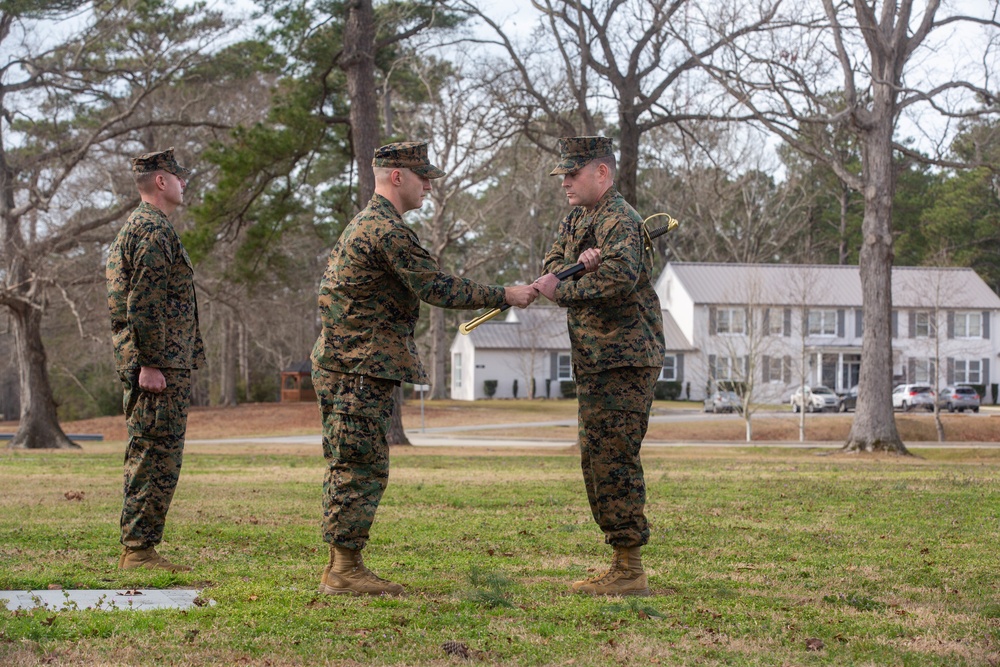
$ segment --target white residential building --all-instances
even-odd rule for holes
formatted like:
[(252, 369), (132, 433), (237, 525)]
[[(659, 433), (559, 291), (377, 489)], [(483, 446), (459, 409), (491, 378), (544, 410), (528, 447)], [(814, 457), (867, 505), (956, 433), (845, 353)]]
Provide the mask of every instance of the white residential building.
[[(571, 354), (565, 309), (553, 306), (534, 305), (524, 309), (509, 308), (505, 321), (491, 320), (472, 330), (468, 335), (456, 334), (451, 347), (451, 398), (458, 400), (475, 400), (487, 398), (485, 381), (497, 382), (494, 398), (514, 398), (514, 383), (517, 382), (517, 397), (529, 397), (531, 377), (535, 382), (535, 397), (561, 398), (561, 382), (572, 380)], [(684, 374), (684, 353), (694, 350), (684, 340), (669, 314), (663, 311), (666, 340), (675, 348), (665, 359), (661, 379), (679, 382)]]
[[(751, 372), (760, 402), (784, 402), (803, 379), (807, 385), (822, 384), (842, 393), (857, 383), (860, 371), (863, 324), (860, 274), (857, 266), (746, 265), (710, 263), (668, 263), (655, 285), (662, 304), (667, 351), (661, 378), (678, 382), (684, 387), (681, 396), (700, 401), (717, 381), (742, 381)], [(1000, 299), (971, 269), (900, 267), (893, 268), (892, 321), (893, 374), (896, 381), (990, 386), (1000, 347), (995, 327), (1000, 309)], [(452, 346), (452, 398), (468, 401), (486, 397), (484, 380), (497, 381), (495, 398), (513, 397), (513, 382), (518, 380), (518, 397), (528, 396), (530, 377), (535, 379), (535, 396), (560, 397), (559, 381), (571, 378), (569, 342), (564, 309), (536, 305), (523, 310), (511, 309), (506, 321), (485, 323), (466, 336), (457, 334)]]

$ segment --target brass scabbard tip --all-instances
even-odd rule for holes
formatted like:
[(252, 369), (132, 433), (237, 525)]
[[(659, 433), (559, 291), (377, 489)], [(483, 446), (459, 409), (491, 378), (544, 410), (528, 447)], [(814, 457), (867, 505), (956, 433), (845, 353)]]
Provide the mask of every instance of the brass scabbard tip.
[(466, 335), (473, 329), (503, 312), (500, 308), (495, 308), (459, 326), (459, 332)]

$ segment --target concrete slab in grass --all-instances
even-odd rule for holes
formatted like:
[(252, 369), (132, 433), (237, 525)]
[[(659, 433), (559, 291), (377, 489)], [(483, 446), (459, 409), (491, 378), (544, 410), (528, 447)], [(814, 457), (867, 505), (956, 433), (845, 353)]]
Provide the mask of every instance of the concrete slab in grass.
[(108, 611), (123, 610), (182, 609), (216, 603), (212, 600), (206, 601), (197, 600), (201, 590), (179, 589), (162, 590), (154, 589), (111, 589), (109, 590), (64, 590), (0, 591), (0, 604), (5, 604), (8, 610), (28, 610), (36, 608), (43, 608), (55, 611), (66, 611), (90, 609)]

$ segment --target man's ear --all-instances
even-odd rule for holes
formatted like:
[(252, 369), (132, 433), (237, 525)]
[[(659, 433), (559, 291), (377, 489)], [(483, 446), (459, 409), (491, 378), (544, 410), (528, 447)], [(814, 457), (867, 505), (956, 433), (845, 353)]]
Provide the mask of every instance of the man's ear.
[(390, 174), (390, 181), (393, 185), (398, 186), (402, 183), (402, 173), (399, 169), (394, 169)]

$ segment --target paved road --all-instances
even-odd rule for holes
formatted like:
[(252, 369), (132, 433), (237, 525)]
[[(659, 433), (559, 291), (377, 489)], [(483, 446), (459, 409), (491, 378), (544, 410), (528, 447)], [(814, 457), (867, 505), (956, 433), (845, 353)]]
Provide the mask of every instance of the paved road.
[[(546, 421), (407, 429), (407, 437), (414, 446), (452, 446), (498, 448), (567, 448), (575, 445), (575, 431), (569, 431), (566, 438), (546, 439), (499, 438), (495, 436), (476, 436), (474, 432), (488, 430), (509, 430), (546, 427), (576, 427), (576, 419)], [(681, 442), (653, 441), (646, 439), (642, 446), (671, 448), (688, 447), (758, 447), (821, 449), (838, 449), (843, 443), (835, 442), (772, 442), (756, 441), (749, 443), (738, 441), (700, 442)], [(187, 440), (188, 445), (232, 444), (311, 445), (321, 446), (321, 435), (251, 437), (203, 440)], [(741, 420), (741, 416), (729, 414), (709, 414), (696, 411), (677, 411), (670, 414), (651, 415), (650, 421), (656, 423), (687, 422), (726, 419)], [(1000, 448), (1000, 442), (987, 443), (977, 442), (964, 443), (908, 442), (907, 446), (913, 448), (964, 448), (993, 449)], [(760, 412), (755, 416), (784, 417), (798, 419), (799, 415), (783, 411)], [(983, 418), (989, 416), (981, 413), (968, 418)]]

